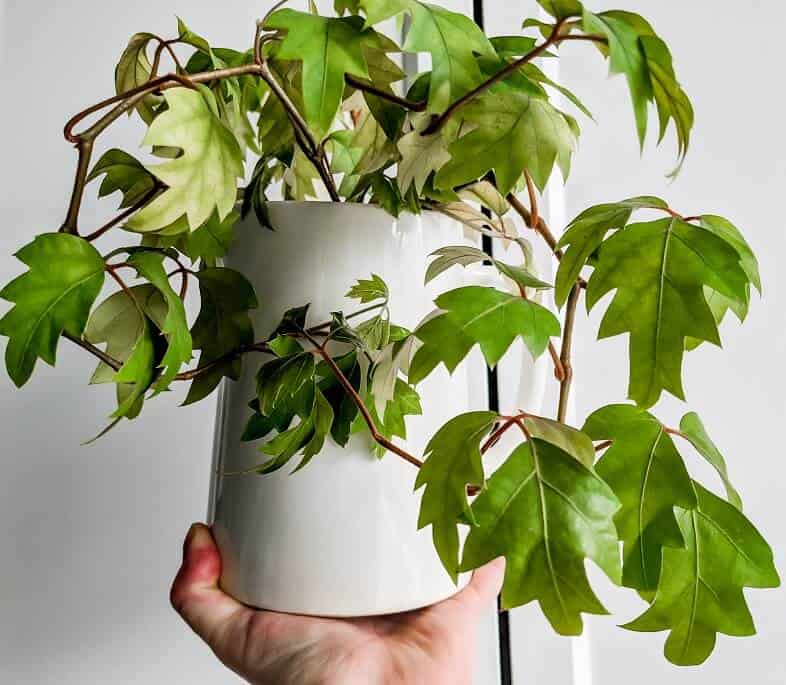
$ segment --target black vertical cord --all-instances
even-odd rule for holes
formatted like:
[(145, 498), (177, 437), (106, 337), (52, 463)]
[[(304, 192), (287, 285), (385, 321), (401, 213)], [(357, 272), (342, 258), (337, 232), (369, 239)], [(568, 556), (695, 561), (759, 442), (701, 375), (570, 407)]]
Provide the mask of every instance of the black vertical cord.
[[(500, 679), (501, 685), (513, 685), (512, 672), (510, 622), (509, 612), (502, 610), (500, 601), (498, 597), (498, 635), (500, 662)], [(487, 368), (487, 382), (488, 406), (491, 411), (499, 412), (499, 382), (497, 368)], [(484, 29), (484, 0), (473, 0), (473, 13), (475, 22)], [(493, 243), (490, 236), (482, 235), (482, 250), (491, 257), (493, 254)], [(490, 212), (484, 209), (484, 213), (490, 216)]]

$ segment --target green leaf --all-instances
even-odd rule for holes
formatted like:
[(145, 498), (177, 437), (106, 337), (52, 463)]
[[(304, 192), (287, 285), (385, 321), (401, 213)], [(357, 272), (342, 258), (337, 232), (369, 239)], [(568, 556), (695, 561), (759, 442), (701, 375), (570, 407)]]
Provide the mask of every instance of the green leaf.
[(20, 387), (27, 382), (39, 357), (51, 365), (55, 364), (57, 343), (62, 331), (79, 338), (84, 330), (90, 310), (104, 283), (104, 260), (91, 244), (79, 237), (64, 233), (47, 233), (38, 236), (14, 255), (29, 267), (28, 271), (14, 279), (0, 291), (0, 297), (15, 304), (0, 320), (0, 334), (9, 338), (5, 355), (7, 371), (15, 384)]
[(613, 440), (612, 444), (597, 463), (597, 472), (612, 489), (622, 505), (615, 519), (620, 538), (624, 542), (623, 585), (643, 591), (656, 590), (660, 573), (663, 549), (667, 547), (682, 547), (684, 543), (675, 515), (675, 507), (689, 509), (697, 506), (692, 483), (684, 463), (671, 438), (662, 425), (654, 416), (632, 405), (611, 405), (594, 412), (587, 420), (582, 430), (594, 440)]
[(595, 461), (595, 451), (591, 438), (583, 432), (561, 422), (541, 417), (529, 415), (523, 418), (522, 421), (532, 437), (537, 438), (559, 448), (564, 452), (571, 455), (586, 467), (591, 469)]
[(729, 220), (717, 215), (702, 215), (700, 219), (700, 225), (720, 238), (736, 250), (740, 258), (740, 263), (750, 282), (760, 294), (762, 289), (757, 258), (742, 234)]
[(562, 307), (583, 269), (602, 242), (609, 231), (622, 228), (628, 223), (634, 210), (645, 208), (657, 208), (664, 209), (668, 207), (667, 203), (656, 197), (643, 196), (623, 200), (619, 202), (602, 204), (591, 207), (580, 214), (570, 223), (558, 243), (558, 248), (569, 246), (560, 262), (555, 282), (555, 300), (558, 307)]
[(459, 541), (457, 523), (461, 515), (474, 522), (474, 518), (467, 496), (467, 485), (481, 486), (485, 482), (480, 447), (481, 440), (489, 433), (498, 417), (494, 412), (477, 411), (460, 415), (450, 420), (432, 437), (425, 450), (426, 459), (419, 471), (415, 486), (416, 490), (425, 487), (421, 500), (418, 529), (431, 525), (433, 542), (443, 565), (455, 582), (457, 578), (459, 563)]
[[(147, 49), (151, 41), (157, 40), (154, 34), (143, 32), (132, 36), (115, 69), (115, 88), (118, 95), (124, 93), (148, 82), (151, 77), (152, 66), (147, 56)], [(150, 124), (156, 115), (155, 109), (163, 102), (163, 98), (151, 94), (146, 96), (135, 108), (141, 117), (146, 123)], [(134, 111), (129, 110), (129, 115)]]
[(327, 400), (322, 393), (318, 391), (315, 398), (314, 409), (310, 420), (313, 426), (313, 434), (303, 448), (303, 457), (298, 466), (294, 469), (293, 473), (297, 472), (308, 464), (314, 456), (322, 450), (326, 439), (331, 430), (334, 420), (334, 413), (330, 403)]
[(398, 180), (400, 189), (405, 193), (413, 184), (416, 191), (421, 194), (427, 179), (433, 172), (437, 171), (449, 161), (451, 157), (441, 130), (434, 134), (424, 135), (418, 130), (413, 130), (399, 139), (397, 145), (401, 156), (401, 160), (398, 165)]
[(363, 78), (369, 78), (363, 51), (364, 42), (372, 41), (373, 33), (362, 29), (362, 23), (351, 18), (327, 18), (289, 9), (281, 9), (272, 14), (267, 20), (265, 28), (287, 31), (277, 53), (278, 59), (302, 61), (302, 88), (305, 118), (320, 141), (327, 136), (340, 107), (345, 87), (345, 74)]
[[(356, 404), (340, 383), (326, 363), (322, 361), (317, 367), (317, 373), (322, 379), (319, 383), (319, 389), (332, 407), (334, 416), (330, 432), (332, 437), (343, 448), (349, 440), (353, 422), (357, 416), (359, 411)], [(356, 392), (361, 393), (362, 374), (356, 350), (352, 351), (339, 357), (335, 357), (334, 361)]]
[(96, 163), (86, 180), (89, 182), (104, 174), (97, 196), (104, 197), (119, 190), (122, 194), (122, 200), (119, 206), (121, 209), (130, 207), (140, 200), (154, 189), (156, 182), (155, 177), (135, 158), (122, 150), (114, 148), (107, 151)]
[(502, 357), (516, 338), (521, 337), (533, 356), (537, 358), (545, 351), (550, 337), (559, 335), (560, 326), (555, 316), (545, 308), (535, 303), (492, 288), (477, 286), (467, 286), (450, 291), (437, 298), (436, 304), (444, 313), (426, 321), (415, 331), (415, 335), (424, 343), (413, 358), (409, 377), (411, 383), (417, 383), (428, 375), (438, 363), (442, 362), (451, 373), (466, 356), (475, 344), (479, 344), (488, 365), (493, 367)]
[(596, 267), (588, 283), (586, 304), (590, 310), (608, 291), (617, 290), (601, 322), (599, 337), (604, 338), (630, 333), (630, 370), (629, 397), (644, 407), (653, 406), (664, 389), (680, 398), (684, 398), (681, 375), (683, 353), (687, 337), (720, 344), (717, 325), (703, 293), (706, 285), (738, 302), (746, 302), (748, 281), (736, 251), (710, 231), (677, 219), (664, 219), (652, 222), (630, 225), (604, 242), (599, 251)]
[(773, 588), (780, 584), (769, 545), (750, 522), (740, 511), (694, 482), (699, 507), (692, 510), (678, 510), (678, 521), (686, 544), (684, 549), (665, 549), (661, 581), (652, 604), (645, 613), (624, 627), (636, 631), (656, 632), (666, 630), (671, 631), (665, 646), (665, 657), (675, 665), (687, 666), (702, 664), (714, 649), (717, 633), (735, 636), (755, 635), (755, 627), (744, 597), (743, 588)]
[(693, 446), (702, 457), (715, 468), (724, 483), (728, 500), (738, 509), (742, 510), (742, 501), (739, 494), (730, 481), (725, 460), (723, 456), (708, 434), (699, 416), (694, 411), (684, 415), (680, 422), (680, 432)]
[(611, 72), (625, 74), (631, 95), (640, 145), (643, 147), (647, 131), (648, 105), (654, 96), (645, 55), (639, 41), (641, 35), (655, 36), (653, 30), (640, 16), (620, 11), (613, 11), (595, 14), (585, 9), (583, 16), (583, 28), (586, 33), (603, 35), (608, 41), (608, 55)]
[(680, 86), (675, 75), (671, 54), (666, 44), (659, 37), (646, 35), (639, 38), (646, 61), (659, 117), (659, 142), (663, 139), (670, 121), (674, 121), (677, 137), (679, 158), (683, 158), (689, 146), (691, 132), (694, 121), (694, 113), (692, 105), (685, 91)]
[(593, 560), (614, 582), (618, 582), (620, 570), (617, 536), (612, 518), (619, 505), (610, 489), (595, 473), (558, 447), (536, 438), (520, 445), (491, 477), (471, 508), (478, 524), (471, 528), (464, 547), (462, 570), (474, 569), (501, 555), (507, 559), (501, 602), (505, 608), (513, 608), (537, 600), (554, 629), (563, 635), (578, 635), (583, 631), (582, 613), (603, 614), (607, 612), (590, 587), (584, 566), (586, 557)]
[[(361, 9), (366, 16), (366, 26), (370, 26), (381, 22), (397, 15), (409, 7), (411, 0), (337, 0), (336, 5), (336, 10), (339, 14), (343, 14), (344, 8), (349, 9), (356, 14)], [(338, 9), (340, 4), (343, 9)]]
[(439, 6), (410, 0), (412, 23), (403, 48), (407, 52), (428, 52), (431, 56), (432, 65), (427, 112), (432, 113), (441, 113), (456, 100), (470, 91), (482, 82), (483, 77), (478, 64), (477, 55), (497, 58), (493, 47), (477, 24), (464, 15), (449, 11)]
[(194, 347), (201, 350), (198, 367), (214, 364), (208, 371), (196, 377), (190, 387), (184, 404), (194, 403), (209, 395), (225, 376), (238, 381), (242, 368), (242, 355), (230, 356), (233, 352), (254, 342), (254, 328), (248, 312), (258, 305), (253, 287), (243, 275), (229, 268), (215, 267), (197, 271), (201, 298), (201, 308), (191, 332)]
[(504, 59), (520, 57), (525, 55), (532, 51), (536, 46), (538, 41), (534, 38), (524, 36), (512, 35), (491, 37), (490, 41), (498, 56)]
[(155, 376), (155, 352), (152, 332), (148, 319), (144, 313), (144, 303), (156, 292), (152, 285), (142, 285), (130, 289), (132, 299), (123, 290), (113, 294), (98, 306), (90, 317), (84, 332), (84, 338), (95, 345), (106, 343), (105, 353), (124, 363), (118, 373), (103, 362), (99, 363), (91, 379), (91, 383), (101, 383), (112, 382), (117, 384), (118, 409), (113, 413), (112, 418), (128, 417), (133, 419), (141, 409), (144, 394), (151, 385)]
[(243, 175), (242, 154), (234, 135), (222, 122), (217, 114), (215, 96), (201, 85), (198, 90), (175, 88), (164, 91), (168, 109), (151, 124), (142, 144), (178, 147), (184, 151), (181, 156), (159, 165), (147, 168), (169, 188), (130, 219), (127, 226), (130, 230), (141, 232), (157, 231), (166, 227), (185, 216), (191, 229), (196, 229), (209, 220), (216, 210), (221, 221), (233, 210), (236, 199), (236, 178)]
[(228, 251), (235, 236), (234, 229), (236, 224), (240, 217), (238, 212), (232, 210), (223, 220), (219, 219), (218, 213), (214, 213), (207, 222), (195, 230), (185, 235), (181, 249), (192, 261), (203, 260), (212, 265), (219, 259), (225, 256)]
[(547, 12), (556, 19), (560, 20), (572, 17), (581, 16), (584, 10), (582, 3), (575, 0), (537, 0), (538, 4)]
[(313, 383), (316, 368), (313, 354), (309, 352), (302, 352), (273, 360), (266, 363), (261, 367), (257, 376), (257, 391), (261, 413), (269, 417), (279, 403), (286, 402), (300, 391), (306, 383)]
[(384, 435), (390, 439), (397, 437), (407, 439), (405, 416), (419, 415), (423, 414), (419, 395), (415, 389), (400, 378), (395, 383), (393, 398), (386, 405), (382, 422), (380, 427)]
[(171, 286), (163, 266), (163, 255), (159, 252), (139, 251), (131, 254), (127, 260), (129, 264), (135, 268), (140, 276), (150, 282), (162, 295), (167, 305), (167, 313), (161, 329), (168, 342), (167, 350), (160, 362), (161, 373), (154, 386), (157, 393), (166, 390), (174, 379), (183, 364), (188, 363), (192, 357), (193, 345), (183, 302)]
[(362, 304), (370, 303), (375, 301), (382, 300), (387, 301), (389, 298), (389, 291), (388, 287), (382, 278), (376, 274), (372, 274), (370, 279), (359, 279), (355, 285), (347, 292), (346, 297), (357, 300)]
[(490, 171), (494, 172), (498, 190), (505, 195), (513, 189), (525, 170), (529, 170), (536, 185), (542, 192), (551, 174), (555, 163), (559, 165), (564, 177), (569, 173), (571, 157), (577, 140), (567, 118), (544, 99), (506, 81), (495, 85), (467, 104), (460, 112), (471, 131), (453, 142), (448, 149), (453, 158), (436, 173), (435, 184), (438, 188), (454, 188), (483, 177)]
[(314, 183), (320, 181), (320, 175), (314, 164), (298, 146), (290, 164), (286, 170), (283, 177), (285, 185), (285, 196), (286, 200), (304, 201), (308, 198), (317, 198), (317, 192)]

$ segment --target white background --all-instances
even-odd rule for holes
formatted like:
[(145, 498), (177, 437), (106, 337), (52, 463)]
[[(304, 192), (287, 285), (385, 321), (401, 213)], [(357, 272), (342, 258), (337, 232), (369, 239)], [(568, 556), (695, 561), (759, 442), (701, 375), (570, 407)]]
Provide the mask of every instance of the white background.
[[(206, 504), (213, 402), (179, 410), (174, 395), (151, 401), (141, 419), (123, 426), (93, 447), (78, 446), (98, 430), (112, 400), (107, 389), (85, 388), (93, 361), (63, 341), (56, 370), (40, 364), (32, 381), (20, 392), (0, 373), (0, 427), (3, 437), (3, 467), (0, 482), (0, 681), (23, 685), (116, 683), (215, 684), (235, 681), (182, 625), (167, 605), (168, 584), (179, 563), (179, 546), (189, 522), (202, 518)], [(620, 0), (620, 6), (646, 15), (673, 50), (679, 74), (698, 110), (692, 149), (681, 177), (671, 186), (663, 177), (673, 163), (673, 140), (639, 155), (627, 92), (622, 77), (606, 80), (604, 64), (589, 45), (565, 46), (561, 79), (584, 98), (599, 123), (587, 122), (566, 195), (568, 217), (591, 204), (638, 194), (660, 194), (684, 214), (711, 212), (728, 216), (746, 233), (760, 257), (766, 292), (743, 329), (730, 320), (724, 327), (725, 350), (707, 347), (687, 358), (686, 388), (691, 409), (699, 411), (727, 458), (749, 514), (773, 544), (780, 569), (786, 568), (786, 535), (782, 441), (786, 290), (777, 262), (786, 259), (786, 232), (778, 212), (786, 184), (782, 76), (786, 9), (778, 2)], [(244, 45), (265, 7), (249, 0), (226, 0), (218, 5), (174, 0), (158, 2), (8, 0), (0, 5), (3, 144), (0, 247), (0, 282), (20, 272), (11, 254), (34, 234), (56, 229), (64, 212), (75, 155), (60, 135), (66, 115), (111, 93), (113, 65), (128, 35), (144, 29), (172, 35), (178, 13), (216, 45)], [(717, 652), (703, 668), (679, 671), (667, 665), (660, 654), (663, 636), (627, 633), (614, 626), (634, 616), (641, 605), (625, 593), (602, 587), (616, 618), (590, 619), (587, 638), (575, 642), (551, 636), (534, 606), (514, 615), (515, 682), (542, 685), (621, 685), (626, 682), (729, 685), (747, 677), (762, 685), (781, 684), (786, 676), (786, 600), (782, 591), (748, 593), (761, 636), (751, 640), (720, 638)], [(592, 343), (598, 319), (580, 325), (576, 354), (579, 418), (603, 403), (625, 399), (624, 339)], [(524, 4), (487, 0), (487, 28), (496, 34), (517, 32)], [(478, 684), (497, 684), (492, 631), (488, 631)], [(143, 132), (133, 123), (109, 134), (103, 143), (134, 149)], [(658, 411), (667, 422), (676, 423), (684, 409), (667, 400)], [(84, 226), (99, 225), (107, 210), (86, 206)], [(441, 3), (469, 12), (470, 2)]]

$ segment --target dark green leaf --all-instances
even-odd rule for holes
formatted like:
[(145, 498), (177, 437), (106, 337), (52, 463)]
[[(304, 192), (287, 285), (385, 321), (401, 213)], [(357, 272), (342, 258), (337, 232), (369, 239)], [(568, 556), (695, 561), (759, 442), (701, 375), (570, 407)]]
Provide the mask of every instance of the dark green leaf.
[(561, 634), (576, 635), (583, 631), (582, 613), (603, 614), (608, 613), (590, 588), (585, 569), (585, 558), (591, 559), (615, 582), (619, 581), (620, 570), (617, 536), (612, 518), (619, 504), (608, 486), (590, 469), (555, 445), (534, 438), (519, 446), (492, 476), (471, 507), (477, 524), (471, 528), (464, 547), (462, 570), (475, 569), (499, 556), (506, 556), (507, 562), (501, 602), (505, 608), (513, 608), (537, 600), (554, 629)]
[(652, 632), (671, 630), (665, 646), (666, 659), (677, 665), (687, 666), (702, 664), (714, 649), (717, 632), (734, 636), (755, 635), (755, 629), (743, 592), (744, 587), (761, 588), (777, 587), (780, 583), (769, 545), (739, 510), (694, 482), (699, 506), (692, 510), (678, 509), (678, 520), (685, 543), (685, 549), (665, 549), (661, 581), (652, 604), (644, 614), (625, 626), (629, 630)]
[(96, 163), (87, 178), (88, 182), (104, 174), (99, 190), (99, 197), (104, 197), (119, 190), (122, 194), (121, 208), (129, 208), (153, 190), (156, 182), (155, 177), (134, 157), (120, 149), (109, 149)]
[(418, 525), (419, 529), (431, 525), (434, 545), (444, 566), (453, 579), (457, 579), (459, 563), (459, 541), (457, 523), (462, 514), (474, 522), (474, 517), (467, 498), (467, 485), (481, 486), (485, 482), (479, 442), (488, 434), (498, 417), (495, 412), (472, 412), (457, 416), (444, 425), (429, 442), (425, 451), (426, 460), (418, 473), (415, 488), (425, 487), (421, 501)]
[(643, 591), (653, 590), (657, 587), (661, 566), (663, 548), (668, 547), (682, 547), (684, 543), (675, 515), (675, 507), (695, 508), (696, 502), (690, 477), (684, 463), (671, 438), (659, 421), (649, 413), (631, 405), (610, 405), (595, 412), (587, 419), (583, 431), (594, 440), (613, 440), (612, 444), (597, 463), (597, 472), (612, 489), (622, 505), (615, 519), (620, 537), (624, 544), (623, 585)]

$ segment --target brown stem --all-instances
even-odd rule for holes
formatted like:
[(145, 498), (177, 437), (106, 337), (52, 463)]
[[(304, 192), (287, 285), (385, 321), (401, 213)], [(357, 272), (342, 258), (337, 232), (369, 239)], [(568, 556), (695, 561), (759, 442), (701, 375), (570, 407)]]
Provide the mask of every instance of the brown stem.
[(63, 332), (63, 336), (75, 344), (91, 353), (114, 370), (119, 371), (122, 366), (122, 362), (109, 355), (88, 341), (74, 336), (67, 332)]
[(598, 452), (608, 448), (609, 447), (613, 444), (613, 440), (607, 440), (597, 444), (594, 448), (596, 452)]
[(77, 144), (78, 153), (78, 162), (72, 192), (66, 217), (60, 229), (60, 232), (78, 235), (78, 220), (91, 158), (92, 154), (93, 144), (91, 140), (81, 141)]
[(588, 34), (579, 34), (577, 35), (569, 34), (560, 37), (557, 42), (560, 43), (564, 41), (587, 41), (607, 44), (608, 40), (606, 37), (598, 35)]
[(435, 118), (429, 126), (425, 128), (422, 134), (427, 135), (432, 134), (440, 130), (444, 125), (455, 113), (469, 102), (495, 84), (503, 80), (526, 64), (534, 60), (547, 50), (559, 40), (559, 33), (567, 19), (562, 19), (555, 24), (550, 35), (545, 41), (517, 60), (512, 62), (488, 79), (450, 105), (444, 113)]
[(175, 381), (189, 381), (194, 379), (222, 363), (233, 359), (249, 352), (260, 352), (269, 354), (272, 352), (265, 342), (260, 342), (233, 350), (223, 356), (191, 370), (180, 373), (175, 376)]
[(380, 98), (414, 112), (422, 112), (426, 110), (427, 106), (427, 101), (415, 102), (401, 97), (377, 87), (370, 83), (348, 74), (344, 77), (347, 84), (354, 88), (374, 95)]
[(568, 403), (573, 375), (571, 360), (572, 347), (577, 307), (581, 291), (581, 287), (577, 282), (572, 289), (567, 301), (565, 319), (563, 330), (562, 343), (560, 358), (564, 372), (564, 377), (560, 384), (559, 403), (558, 407), (557, 420), (564, 423), (567, 417)]
[(562, 250), (558, 247), (558, 241), (545, 222), (542, 217), (538, 217), (538, 221), (534, 222), (531, 213), (512, 191), (506, 198), (511, 206), (521, 217), (526, 225), (536, 231), (544, 240), (558, 259), (562, 258), (563, 254)]
[(418, 468), (423, 467), (423, 462), (396, 445), (379, 432), (371, 415), (363, 400), (335, 362), (325, 349), (324, 345), (320, 345), (311, 335), (305, 332), (304, 336), (315, 348), (317, 352), (327, 365), (359, 410), (374, 440), (383, 447), (397, 455)]
[(526, 168), (524, 172), (530, 204), (530, 218), (528, 226), (532, 228), (538, 225), (540, 219), (539, 214), (537, 196), (533, 180), (529, 171)]
[(565, 378), (566, 373), (559, 355), (553, 341), (550, 340), (548, 344), (548, 350), (554, 365), (554, 374), (556, 379), (561, 383)]
[(157, 184), (138, 201), (95, 231), (84, 237), (87, 241), (92, 242), (101, 236), (113, 227), (120, 223), (150, 202), (163, 187), (161, 184)]

